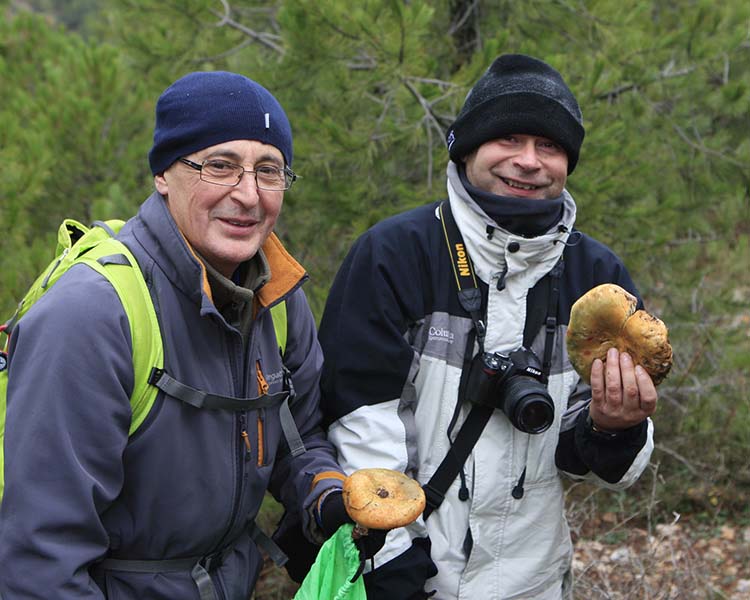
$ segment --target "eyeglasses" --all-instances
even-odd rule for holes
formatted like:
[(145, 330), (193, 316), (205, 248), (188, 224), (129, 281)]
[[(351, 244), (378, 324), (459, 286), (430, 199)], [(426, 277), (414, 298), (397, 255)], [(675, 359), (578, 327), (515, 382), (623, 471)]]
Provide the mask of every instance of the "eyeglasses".
[(179, 158), (180, 162), (200, 172), (200, 179), (208, 183), (230, 187), (237, 186), (245, 173), (253, 174), (258, 189), (269, 191), (281, 191), (288, 190), (296, 180), (298, 176), (288, 167), (281, 168), (271, 165), (263, 165), (254, 170), (247, 169), (240, 165), (219, 159), (208, 159), (199, 164), (184, 158)]

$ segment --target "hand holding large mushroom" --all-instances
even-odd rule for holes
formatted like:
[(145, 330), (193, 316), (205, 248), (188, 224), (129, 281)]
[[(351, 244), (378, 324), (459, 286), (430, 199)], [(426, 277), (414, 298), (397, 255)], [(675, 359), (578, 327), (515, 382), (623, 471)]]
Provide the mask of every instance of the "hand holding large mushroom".
[(593, 431), (610, 435), (639, 425), (656, 410), (657, 396), (655, 386), (665, 378), (672, 364), (672, 350), (668, 340), (666, 325), (657, 318), (637, 308), (637, 298), (615, 284), (603, 284), (590, 290), (573, 305), (567, 333), (567, 345), (570, 361), (582, 379), (591, 384), (591, 402), (587, 410)]
[(367, 595), (361, 577), (367, 558), (371, 558), (384, 543), (386, 534), (389, 530), (407, 525), (415, 520), (423, 512), (425, 505), (425, 495), (419, 483), (400, 472), (387, 469), (372, 468), (357, 470), (344, 480), (342, 494), (344, 509), (355, 524), (347, 523), (340, 526), (323, 545), (313, 565), (295, 596), (295, 600), (317, 600), (321, 598), (364, 599)]
[(598, 358), (606, 362), (607, 351), (613, 347), (630, 355), (636, 365), (641, 365), (649, 374), (655, 386), (661, 383), (667, 375), (672, 365), (672, 349), (669, 343), (667, 328), (661, 320), (643, 310), (636, 310), (637, 298), (616, 284), (602, 284), (590, 290), (576, 301), (572, 307), (566, 340), (569, 358), (574, 368), (586, 382), (590, 382), (592, 362)]
[[(426, 499), (423, 489), (417, 481), (398, 471), (380, 468), (367, 468), (356, 471), (346, 478), (343, 484), (343, 499), (345, 508), (348, 514), (355, 523), (352, 533), (352, 537), (359, 548), (362, 556), (371, 556), (381, 548), (385, 541), (385, 535), (392, 529), (405, 526), (415, 521), (425, 508)], [(361, 574), (365, 565), (364, 557), (352, 580), (355, 580)]]

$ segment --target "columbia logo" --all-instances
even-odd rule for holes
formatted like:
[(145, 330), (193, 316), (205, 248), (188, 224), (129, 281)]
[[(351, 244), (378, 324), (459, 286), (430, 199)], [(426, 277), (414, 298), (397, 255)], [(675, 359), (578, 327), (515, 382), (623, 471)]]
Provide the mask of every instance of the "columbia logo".
[(437, 327), (431, 326), (429, 329), (429, 335), (431, 339), (436, 339), (450, 343), (453, 343), (454, 339), (454, 333), (447, 329), (442, 327)]

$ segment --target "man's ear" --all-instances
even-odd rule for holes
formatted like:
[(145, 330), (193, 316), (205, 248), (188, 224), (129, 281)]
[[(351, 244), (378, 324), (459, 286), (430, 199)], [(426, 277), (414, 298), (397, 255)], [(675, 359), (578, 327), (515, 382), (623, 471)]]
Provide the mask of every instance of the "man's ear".
[(168, 186), (165, 176), (164, 178), (164, 173), (160, 173), (154, 176), (154, 181), (156, 189), (162, 196), (168, 196)]

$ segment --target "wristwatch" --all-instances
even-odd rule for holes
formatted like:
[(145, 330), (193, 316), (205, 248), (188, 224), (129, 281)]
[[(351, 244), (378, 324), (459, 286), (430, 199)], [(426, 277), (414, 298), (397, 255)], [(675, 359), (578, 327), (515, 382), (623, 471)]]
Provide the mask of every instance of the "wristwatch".
[(596, 426), (591, 417), (590, 413), (588, 413), (586, 419), (586, 424), (589, 429), (600, 436), (608, 439), (612, 439), (618, 436), (619, 431), (610, 431), (599, 428)]

